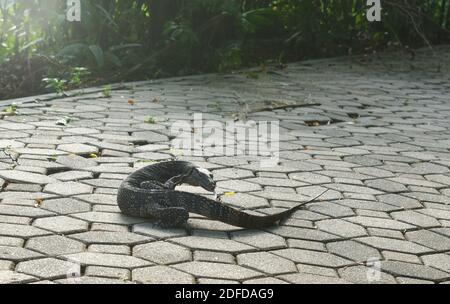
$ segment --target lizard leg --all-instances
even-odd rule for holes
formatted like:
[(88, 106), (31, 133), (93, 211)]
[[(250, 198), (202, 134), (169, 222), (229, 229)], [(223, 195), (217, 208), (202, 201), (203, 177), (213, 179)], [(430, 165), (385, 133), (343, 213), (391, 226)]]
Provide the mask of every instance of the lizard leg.
[(140, 184), (140, 188), (143, 189), (153, 190), (154, 189), (166, 189), (163, 183), (161, 183), (157, 181), (145, 181)]
[(153, 207), (147, 209), (147, 216), (149, 216), (158, 219), (156, 226), (163, 228), (170, 228), (181, 227), (185, 226), (189, 218), (189, 214), (187, 210), (183, 208), (179, 207)]
[(184, 180), (184, 177), (185, 179), (186, 175), (177, 175), (179, 176), (175, 176), (170, 179), (163, 184), (165, 188), (170, 190), (174, 190), (176, 186), (183, 184)]

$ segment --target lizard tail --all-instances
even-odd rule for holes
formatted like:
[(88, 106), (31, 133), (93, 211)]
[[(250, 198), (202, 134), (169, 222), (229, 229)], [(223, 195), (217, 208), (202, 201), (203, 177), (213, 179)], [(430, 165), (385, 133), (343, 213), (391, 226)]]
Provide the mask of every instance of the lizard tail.
[(184, 208), (190, 212), (202, 215), (212, 219), (216, 220), (235, 226), (251, 229), (261, 228), (271, 226), (280, 221), (283, 220), (306, 204), (311, 203), (328, 191), (326, 189), (324, 192), (308, 201), (302, 203), (297, 206), (283, 212), (271, 215), (256, 215), (247, 213), (224, 204), (224, 203), (191, 193), (175, 191), (171, 194), (176, 194), (177, 198), (175, 198), (171, 201), (178, 202), (177, 205)]

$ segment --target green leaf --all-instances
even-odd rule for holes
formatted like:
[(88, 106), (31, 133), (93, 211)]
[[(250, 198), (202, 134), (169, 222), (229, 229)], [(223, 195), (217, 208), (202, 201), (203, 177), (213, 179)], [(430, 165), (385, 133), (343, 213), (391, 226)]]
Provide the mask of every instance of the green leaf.
[(105, 60), (104, 52), (103, 51), (101, 47), (97, 45), (91, 45), (90, 44), (89, 49), (95, 58), (97, 66), (100, 68), (104, 66)]

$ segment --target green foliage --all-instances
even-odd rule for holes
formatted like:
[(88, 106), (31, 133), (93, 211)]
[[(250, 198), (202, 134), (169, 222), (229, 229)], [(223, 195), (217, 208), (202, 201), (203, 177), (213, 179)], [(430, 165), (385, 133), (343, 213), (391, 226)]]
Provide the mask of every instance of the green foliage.
[(102, 93), (103, 97), (106, 98), (111, 98), (112, 95), (111, 94), (112, 89), (111, 85), (106, 85), (103, 90)]
[[(282, 65), (287, 61), (352, 53), (370, 52), (397, 45), (411, 47), (449, 41), (450, 0), (384, 0), (382, 22), (368, 23), (365, 14), (367, 9), (365, 0), (128, 0), (82, 0), (82, 22), (68, 22), (65, 15), (66, 1), (54, 0), (0, 0), (0, 98), (37, 92), (49, 86), (56, 92), (90, 83), (115, 82), (211, 71), (227, 72), (245, 66), (257, 65), (273, 58)], [(41, 78), (48, 78), (42, 86)], [(77, 70), (83, 66), (88, 70)]]
[(46, 84), (46, 89), (51, 89), (58, 94), (63, 94), (66, 88), (67, 81), (62, 79), (56, 78), (45, 78), (41, 80)]

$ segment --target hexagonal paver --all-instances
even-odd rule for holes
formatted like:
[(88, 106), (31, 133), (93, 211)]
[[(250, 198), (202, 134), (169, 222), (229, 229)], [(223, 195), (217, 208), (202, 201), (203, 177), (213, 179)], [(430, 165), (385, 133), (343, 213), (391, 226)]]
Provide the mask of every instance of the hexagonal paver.
[(213, 278), (227, 279), (234, 280), (242, 280), (254, 278), (262, 275), (261, 273), (236, 265), (224, 264), (220, 263), (200, 262), (189, 262), (187, 263), (179, 264), (172, 266), (175, 268), (180, 270), (191, 274), (198, 277)]
[(414, 243), (409, 241), (378, 237), (365, 237), (357, 239), (358, 241), (369, 245), (376, 248), (382, 249), (416, 254), (430, 252), (431, 249)]
[(412, 211), (401, 211), (399, 212), (395, 212), (391, 213), (392, 217), (397, 220), (411, 224), (416, 226), (425, 228), (429, 227), (433, 227), (440, 226), (440, 225), (439, 221), (434, 218), (430, 216), (425, 215), (418, 212)]
[(284, 248), (287, 246), (285, 241), (283, 237), (273, 234), (261, 231), (253, 230), (241, 230), (243, 231), (232, 232), (231, 235), (232, 240), (262, 249), (269, 250), (271, 249)]
[(139, 282), (149, 284), (190, 284), (194, 283), (194, 277), (188, 274), (166, 266), (155, 266), (151, 267), (143, 268), (133, 270), (132, 276), (133, 280)]
[(7, 236), (18, 237), (27, 238), (37, 236), (47, 235), (51, 233), (44, 230), (34, 227), (25, 225), (20, 225), (10, 224), (0, 223), (0, 235)]
[(420, 230), (416, 231), (406, 232), (406, 238), (414, 242), (427, 247), (432, 248), (439, 251), (450, 250), (450, 238), (447, 237), (428, 230)]
[(77, 264), (52, 258), (46, 258), (44, 259), (35, 260), (31, 261), (21, 262), (16, 266), (16, 271), (38, 277), (44, 279), (50, 279), (65, 278), (70, 275), (71, 272), (75, 271), (79, 271), (81, 265)]
[(286, 275), (280, 275), (279, 278), (283, 278), (282, 279), (294, 284), (350, 284), (350, 282), (346, 281), (343, 279), (333, 277), (323, 276), (311, 274), (288, 274)]
[(48, 176), (40, 174), (21, 171), (9, 170), (0, 170), (0, 178), (4, 178), (3, 179), (11, 182), (22, 183), (39, 184), (41, 185), (53, 183), (57, 182), (57, 180)]
[(42, 256), (41, 254), (30, 250), (18, 247), (2, 246), (0, 246), (0, 259), (6, 260), (17, 261), (25, 260)]
[(88, 223), (84, 221), (72, 218), (65, 216), (57, 216), (53, 217), (38, 219), (33, 223), (34, 226), (51, 231), (62, 234), (72, 233), (86, 231), (88, 230)]
[(366, 262), (372, 259), (381, 259), (380, 253), (375, 249), (366, 245), (348, 240), (350, 241), (335, 242), (327, 244), (327, 247), (330, 252), (349, 259), (353, 260), (357, 262)]
[(75, 143), (73, 144), (67, 144), (59, 145), (58, 148), (59, 150), (67, 152), (74, 154), (83, 155), (94, 154), (98, 153), (98, 148), (93, 146), (83, 144)]
[(353, 264), (353, 262), (329, 253), (320, 252), (298, 249), (283, 249), (281, 250), (272, 251), (272, 253), (286, 258), (295, 262), (296, 263), (302, 263), (320, 266), (333, 267), (340, 267)]
[(151, 265), (152, 263), (135, 257), (123, 255), (108, 254), (104, 253), (82, 252), (82, 253), (63, 255), (64, 258), (70, 261), (73, 261), (83, 265), (88, 265), (101, 266), (123, 268), (134, 268), (146, 266)]
[(0, 270), (0, 284), (21, 284), (28, 283), (38, 280), (32, 276), (8, 270)]
[(361, 226), (338, 219), (332, 219), (328, 220), (325, 220), (317, 222), (317, 225), (319, 229), (330, 233), (344, 237), (348, 237), (349, 238), (367, 235), (367, 233), (363, 227)]
[(44, 200), (41, 205), (41, 208), (60, 214), (65, 215), (69, 214), (86, 212), (91, 210), (90, 204), (83, 202), (70, 198), (63, 198), (61, 199), (56, 199)]
[(249, 251), (255, 248), (232, 240), (216, 238), (190, 236), (189, 236), (188, 237), (176, 238), (170, 240), (173, 242), (189, 248), (194, 249), (206, 250), (215, 251), (220, 251), (230, 253), (237, 253)]
[(363, 266), (352, 266), (350, 267), (346, 267), (339, 270), (339, 275), (340, 273), (341, 278), (347, 281), (358, 284), (395, 284), (396, 282), (395, 278), (391, 274), (384, 273), (377, 269)]
[(450, 254), (441, 253), (439, 254), (426, 255), (421, 257), (425, 264), (426, 265), (442, 270), (448, 272), (450, 272)]
[(135, 246), (133, 249), (133, 256), (148, 260), (157, 264), (164, 264), (164, 265), (190, 261), (192, 258), (191, 252), (186, 248), (166, 242), (161, 241), (142, 245)]
[(91, 243), (100, 244), (130, 245), (137, 244), (147, 242), (152, 240), (152, 238), (132, 233), (124, 232), (100, 231), (91, 231), (77, 234), (73, 234), (69, 237), (78, 240), (84, 243), (93, 244)]
[(386, 272), (391, 273), (398, 276), (404, 276), (414, 278), (429, 280), (441, 280), (450, 278), (450, 274), (427, 266), (396, 261), (381, 261), (381, 269)]
[(51, 193), (63, 196), (71, 196), (75, 195), (92, 193), (93, 189), (91, 186), (75, 182), (60, 182), (58, 183), (53, 183), (49, 184), (44, 188), (44, 192)]
[(38, 251), (51, 256), (63, 255), (64, 254), (76, 253), (84, 251), (85, 247), (83, 243), (61, 236), (57, 235), (52, 235), (54, 236), (36, 237), (31, 239), (27, 241), (26, 247), (32, 250)]
[(242, 254), (237, 256), (237, 261), (239, 265), (246, 266), (271, 275), (286, 273), (296, 272), (297, 269), (294, 262), (266, 252), (261, 252), (259, 253), (250, 253)]
[(97, 212), (88, 212), (75, 214), (73, 216), (80, 219), (90, 222), (106, 223), (117, 224), (127, 225), (139, 223), (147, 221), (146, 219), (130, 217), (122, 214), (117, 213)]

